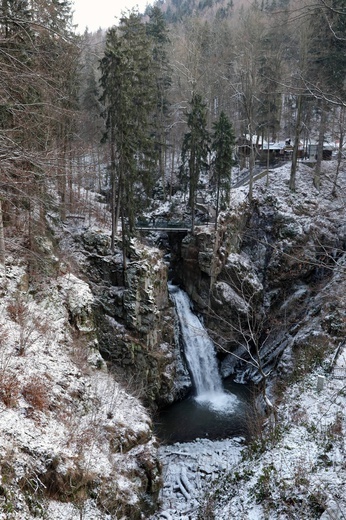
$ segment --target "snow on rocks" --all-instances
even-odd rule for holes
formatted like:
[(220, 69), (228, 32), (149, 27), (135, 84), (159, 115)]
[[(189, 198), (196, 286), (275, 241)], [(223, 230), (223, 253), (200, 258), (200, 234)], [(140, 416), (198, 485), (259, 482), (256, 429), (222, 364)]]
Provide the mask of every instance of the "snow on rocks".
[(296, 518), (329, 520), (345, 518), (346, 513), (345, 422), (346, 396), (345, 390), (346, 374), (341, 378), (335, 377), (340, 368), (345, 367), (346, 355), (343, 347), (330, 374), (326, 379), (323, 389), (319, 390), (317, 384), (319, 372), (313, 372), (287, 389), (282, 398), (282, 404), (278, 407), (279, 417), (277, 425), (266, 432), (244, 452), (242, 460), (237, 466), (236, 473), (221, 481), (212, 495), (215, 499), (213, 512), (218, 520), (238, 519), (275, 520), (285, 520)]
[[(164, 489), (161, 494), (162, 507), (155, 519), (191, 519), (212, 517), (221, 520), (239, 520), (340, 519), (346, 517), (346, 476), (345, 413), (346, 405), (345, 310), (345, 215), (343, 187), (346, 181), (344, 169), (340, 171), (339, 184), (336, 198), (332, 193), (336, 165), (334, 161), (323, 161), (320, 191), (313, 187), (313, 169), (299, 162), (296, 183), (296, 192), (289, 191), (290, 163), (269, 172), (269, 183), (264, 179), (256, 181), (253, 193), (254, 219), (261, 218), (263, 223), (263, 236), (276, 239), (267, 241), (256, 235), (253, 241), (258, 245), (251, 259), (258, 273), (265, 264), (273, 289), (266, 295), (268, 309), (277, 296), (280, 284), (290, 288), (286, 297), (277, 303), (279, 310), (292, 315), (292, 327), (286, 336), (278, 335), (278, 347), (282, 353), (278, 376), (289, 373), (299, 363), (276, 404), (278, 411), (277, 424), (268, 424), (265, 430), (258, 424), (258, 438), (243, 451), (234, 468), (230, 467), (216, 480), (210, 479), (204, 488), (199, 487), (199, 473), (192, 470), (193, 450), (192, 443), (161, 448), (160, 452), (164, 466)], [(242, 224), (241, 217), (250, 205), (246, 196), (247, 188), (232, 190), (231, 209), (219, 215), (219, 225), (229, 234), (233, 233), (231, 246), (241, 241)], [(205, 463), (206, 475), (218, 474), (214, 465)], [(319, 367), (308, 357), (312, 351), (321, 358)], [(335, 360), (330, 352), (339, 344), (340, 348)], [(238, 249), (229, 247), (229, 259)], [(323, 387), (316, 385), (321, 377), (325, 379)], [(256, 276), (257, 286), (261, 287), (262, 278)], [(209, 451), (213, 453), (215, 443), (210, 443)], [(220, 464), (228, 460), (225, 452)], [(314, 284), (309, 286), (309, 278), (314, 279)], [(266, 250), (271, 252), (265, 259)]]
[(234, 439), (215, 441), (204, 439), (197, 439), (196, 441), (187, 443), (176, 443), (172, 445), (162, 446), (158, 449), (163, 466), (164, 485), (159, 497), (161, 504), (159, 511), (153, 516), (152, 520), (164, 519), (169, 520), (182, 520), (190, 518), (195, 518), (206, 494), (210, 489), (216, 479), (225, 472), (232, 472), (236, 464), (240, 459), (242, 448), (242, 439)]
[(80, 332), (92, 332), (94, 329), (94, 325), (92, 321), (92, 306), (94, 298), (87, 283), (79, 279), (71, 273), (67, 273), (66, 275), (62, 276), (58, 280), (58, 284), (61, 294), (65, 296), (65, 302), (67, 309), (70, 314), (70, 319)]
[(155, 439), (152, 435), (151, 421), (146, 411), (136, 398), (126, 392), (108, 371), (98, 351), (92, 313), (93, 297), (87, 284), (71, 273), (49, 279), (49, 287), (33, 295), (27, 289), (25, 268), (8, 261), (5, 275), (1, 278), (0, 329), (0, 519), (31, 520), (40, 516), (54, 520), (104, 520), (114, 517), (115, 510), (129, 518), (140, 517), (143, 498), (148, 490), (153, 497), (160, 486), (160, 470)]

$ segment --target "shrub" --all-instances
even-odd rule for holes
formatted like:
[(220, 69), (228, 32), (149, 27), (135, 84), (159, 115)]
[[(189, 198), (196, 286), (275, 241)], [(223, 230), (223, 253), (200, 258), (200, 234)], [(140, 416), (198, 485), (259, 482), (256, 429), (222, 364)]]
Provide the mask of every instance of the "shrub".
[(0, 400), (4, 403), (6, 407), (16, 407), (18, 400), (20, 391), (20, 387), (18, 379), (15, 374), (5, 373), (2, 371), (0, 371)]
[(12, 321), (18, 324), (19, 328), (19, 334), (17, 351), (20, 356), (24, 355), (28, 347), (32, 346), (39, 338), (47, 334), (49, 330), (49, 323), (40, 314), (34, 313), (28, 302), (17, 296), (13, 301), (8, 304), (7, 309), (8, 314)]
[(24, 386), (22, 390), (22, 394), (25, 399), (33, 408), (37, 410), (42, 411), (48, 408), (49, 404), (48, 393), (47, 388), (45, 384), (39, 376), (34, 376), (31, 381)]
[(299, 381), (307, 374), (319, 367), (324, 368), (324, 363), (327, 355), (331, 353), (333, 347), (326, 336), (322, 335), (318, 336), (313, 336), (302, 342), (295, 344), (293, 351), (294, 361), (294, 369), (290, 377), (291, 382)]

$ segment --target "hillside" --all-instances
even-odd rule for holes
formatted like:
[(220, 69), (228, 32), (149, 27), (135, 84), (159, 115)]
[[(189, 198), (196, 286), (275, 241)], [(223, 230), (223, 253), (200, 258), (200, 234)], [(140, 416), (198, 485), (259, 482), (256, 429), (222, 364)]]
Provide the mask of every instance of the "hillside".
[(46, 268), (51, 261), (57, 269), (54, 276), (42, 282), (39, 290), (34, 293), (28, 282), (24, 264), (10, 257), (0, 279), (0, 343), (1, 351), (0, 384), (1, 421), (0, 426), (0, 471), (1, 477), (0, 518), (23, 520), (46, 518), (50, 520), (69, 520), (82, 518), (88, 520), (119, 518), (119, 514), (128, 518), (139, 518), (144, 494), (149, 491), (147, 508), (160, 486), (160, 466), (157, 456), (157, 443), (152, 436), (150, 416), (137, 398), (124, 389), (116, 380), (100, 355), (95, 332), (94, 298), (87, 283), (71, 272), (64, 263), (56, 264), (51, 242), (46, 241)]
[[(253, 4), (253, 0), (167, 0), (159, 1), (153, 5), (158, 5), (164, 14), (167, 21), (170, 22), (177, 22), (186, 17), (193, 16), (198, 16), (211, 22), (215, 17), (218, 20), (225, 19), (237, 15), (240, 9), (249, 7)], [(272, 4), (269, 2), (263, 2), (263, 7), (267, 7)]]
[[(272, 332), (263, 353), (263, 367), (271, 372), (266, 383), (268, 396), (275, 405), (276, 420), (270, 412), (267, 421), (261, 410), (251, 426), (253, 439), (247, 450), (239, 439), (162, 447), (160, 451), (152, 430), (150, 414), (138, 401), (138, 396), (148, 402), (174, 399), (181, 380), (166, 287), (169, 272), (162, 261), (168, 243), (157, 235), (132, 241), (127, 289), (122, 286), (120, 249), (111, 255), (108, 224), (99, 219), (104, 204), (95, 193), (84, 208), (88, 220), (50, 221), (55, 240), (40, 242), (49, 278), (40, 277), (40, 284), (29, 282), (24, 264), (10, 256), (1, 278), (1, 345), (2, 349), (1, 398), (2, 510), (5, 518), (29, 520), (33, 518), (104, 520), (119, 518), (151, 518), (163, 477), (162, 507), (154, 518), (183, 519), (187, 509), (193, 519), (208, 511), (218, 518), (284, 520), (303, 508), (305, 519), (328, 518), (327, 514), (344, 514), (344, 374), (345, 362), (343, 344), (345, 321), (344, 280), (344, 164), (340, 175), (337, 197), (330, 195), (337, 163), (325, 161), (321, 192), (312, 188), (312, 169), (300, 164), (295, 195), (288, 189), (289, 165), (270, 171), (268, 186), (265, 178), (256, 182), (253, 201), (249, 204), (246, 187), (233, 189), (230, 210), (221, 214), (218, 234), (212, 226), (198, 226), (195, 237), (186, 236), (183, 263), (174, 276), (181, 277), (200, 311), (205, 312), (205, 289), (210, 275), (214, 278), (211, 302), (234, 336), (224, 337), (225, 329), (213, 318), (209, 323), (210, 333), (230, 351), (236, 336), (231, 320), (236, 318), (234, 300), (246, 309), (246, 296), (231, 280), (235, 269), (241, 269), (248, 288), (266, 288), (265, 309)], [(244, 363), (232, 366), (237, 376), (250, 374), (245, 356)], [(184, 211), (183, 193), (175, 193), (176, 211)], [(117, 372), (101, 357), (99, 351), (117, 362)], [(156, 218), (167, 210), (167, 206), (154, 203)], [(189, 493), (182, 493), (182, 479), (190, 483)], [(324, 388), (317, 390), (318, 375), (325, 378)], [(264, 254), (261, 242), (271, 248), (272, 255)], [(225, 372), (231, 369), (226, 357), (222, 355)], [(257, 231), (253, 242), (251, 228), (264, 231), (266, 238)], [(162, 253), (153, 245), (160, 238)], [(198, 468), (187, 460), (197, 458)]]
[[(258, 367), (254, 367), (255, 357), (248, 357), (245, 345), (249, 333), (256, 342), (255, 314), (265, 324), (261, 332), (261, 369), (266, 374), (267, 396), (274, 405), (275, 413), (267, 407), (268, 417), (262, 416), (264, 403), (260, 394), (254, 414), (247, 412), (251, 439), (247, 447), (239, 438), (213, 442), (206, 438), (190, 443), (161, 447), (159, 451), (164, 464), (165, 486), (161, 493), (162, 511), (152, 518), (184, 519), (188, 513), (192, 519), (206, 518), (222, 520), (287, 520), (292, 518), (342, 520), (346, 515), (345, 490), (345, 383), (346, 379), (345, 318), (345, 213), (343, 180), (339, 186), (339, 197), (330, 195), (336, 163), (324, 161), (324, 182), (319, 194), (312, 186), (312, 170), (303, 164), (299, 166), (298, 186), (295, 195), (288, 190), (289, 165), (270, 171), (268, 185), (265, 178), (256, 182), (253, 204), (247, 203), (247, 189), (239, 188), (232, 193), (231, 209), (222, 214), (219, 233), (222, 238), (216, 247), (212, 239), (213, 231), (203, 227), (197, 230), (195, 239), (187, 240), (181, 274), (197, 308), (203, 314), (223, 358), (224, 373), (232, 371), (240, 378), (253, 377), (259, 380)], [(213, 265), (221, 272), (212, 284), (209, 308), (204, 298), (205, 288), (215, 276)], [(259, 300), (251, 298), (260, 291), (265, 292)], [(342, 179), (346, 173), (343, 165)]]

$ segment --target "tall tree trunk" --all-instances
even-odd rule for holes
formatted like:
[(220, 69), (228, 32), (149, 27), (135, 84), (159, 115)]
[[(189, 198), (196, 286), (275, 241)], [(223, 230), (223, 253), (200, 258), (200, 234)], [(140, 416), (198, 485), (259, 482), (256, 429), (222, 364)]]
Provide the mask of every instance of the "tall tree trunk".
[(299, 146), (301, 126), (302, 108), (302, 94), (299, 93), (297, 103), (297, 115), (295, 129), (295, 136), (293, 150), (292, 158), (291, 171), (289, 185), (290, 190), (295, 191), (296, 187), (296, 177), (297, 163)]
[(117, 208), (119, 205), (119, 200), (117, 206), (116, 201), (116, 179), (115, 156), (115, 145), (114, 128), (111, 120), (110, 152), (111, 156), (111, 251), (114, 255), (115, 247), (115, 239), (117, 228)]
[(319, 136), (317, 150), (317, 154), (316, 163), (314, 171), (314, 177), (313, 182), (316, 189), (320, 190), (321, 167), (323, 156), (323, 146), (325, 133), (326, 119), (326, 113), (325, 104), (323, 100), (321, 102), (321, 114), (319, 132)]
[[(219, 208), (220, 190), (220, 180), (218, 177), (217, 182), (217, 190), (216, 207), (215, 224), (215, 230), (217, 230), (218, 218), (219, 212)], [(209, 218), (208, 216), (208, 220), (209, 222)]]
[(67, 159), (66, 161), (67, 153), (67, 141), (66, 130), (65, 125), (61, 125), (61, 135), (62, 149), (58, 151), (59, 155), (58, 160), (58, 183), (60, 199), (60, 209), (61, 219), (64, 220), (66, 219), (66, 201), (67, 167)]
[(253, 139), (252, 130), (250, 133), (250, 146), (249, 167), (249, 189), (248, 196), (250, 201), (252, 200), (253, 196), (253, 183), (255, 159), (255, 152), (253, 144)]
[[(127, 240), (125, 224), (124, 206), (122, 202), (121, 204), (121, 210), (122, 232), (122, 239), (123, 245), (122, 243), (123, 263), (123, 282), (124, 286), (126, 286), (126, 282), (127, 260)], [(120, 198), (123, 201), (124, 197), (122, 186), (119, 188)]]
[(175, 139), (173, 139), (172, 147), (171, 162), (171, 169), (170, 184), (169, 201), (171, 201), (173, 193), (173, 184), (175, 165)]
[(69, 212), (73, 214), (74, 202), (73, 181), (73, 154), (70, 143), (69, 143), (68, 164), (68, 179), (69, 199)]
[(341, 107), (340, 112), (340, 120), (339, 143), (337, 161), (337, 167), (335, 176), (333, 184), (332, 195), (336, 197), (336, 192), (337, 182), (340, 170), (341, 163), (342, 157), (342, 153), (344, 141), (344, 129), (345, 111), (344, 107)]
[(190, 176), (190, 186), (189, 203), (191, 210), (191, 230), (192, 234), (194, 233), (195, 219), (195, 208), (197, 183), (198, 173), (196, 170), (196, 162), (194, 150), (193, 148), (191, 151), (191, 156), (189, 160), (190, 166), (189, 164)]
[(2, 206), (2, 202), (0, 198), (0, 269), (5, 267), (5, 247), (4, 230), (3, 217)]
[[(267, 132), (267, 155), (266, 159), (267, 159), (266, 163), (267, 167), (266, 182), (266, 186), (269, 186), (269, 176), (270, 158), (270, 149), (269, 145), (270, 141), (270, 132), (269, 123), (268, 121)], [(270, 115), (270, 110), (269, 112), (269, 117)], [(262, 142), (263, 144), (263, 141)]]

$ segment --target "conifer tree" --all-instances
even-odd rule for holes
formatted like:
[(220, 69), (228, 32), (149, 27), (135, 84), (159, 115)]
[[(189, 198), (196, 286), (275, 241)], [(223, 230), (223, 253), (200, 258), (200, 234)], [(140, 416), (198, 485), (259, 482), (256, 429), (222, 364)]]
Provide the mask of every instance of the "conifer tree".
[(189, 187), (189, 204), (191, 209), (192, 223), (192, 233), (194, 229), (195, 219), (195, 207), (198, 183), (202, 171), (208, 169), (208, 158), (210, 137), (207, 128), (207, 121), (206, 106), (203, 102), (200, 94), (194, 94), (190, 103), (191, 110), (187, 115), (187, 123), (189, 130), (184, 136), (182, 146), (182, 150), (181, 154), (182, 162), (180, 169), (182, 179), (187, 178)]
[(309, 64), (308, 73), (305, 80), (308, 87), (317, 100), (320, 118), (316, 165), (314, 171), (314, 184), (316, 188), (320, 189), (321, 163), (323, 156), (323, 145), (326, 129), (328, 112), (331, 108), (331, 104), (342, 104), (346, 98), (345, 78), (346, 74), (346, 10), (343, 1), (338, 0), (322, 1), (319, 6), (312, 5), (310, 13), (310, 34), (308, 50), (309, 58)]
[(212, 144), (211, 148), (214, 153), (213, 164), (213, 178), (216, 185), (216, 221), (215, 226), (217, 226), (217, 219), (220, 206), (223, 207), (229, 205), (230, 199), (229, 195), (230, 193), (232, 167), (234, 163), (233, 155), (235, 142), (235, 137), (232, 124), (224, 112), (222, 111), (220, 114), (219, 120), (213, 124), (214, 132), (212, 138)]
[[(74, 117), (71, 111), (71, 102), (76, 84), (75, 39), (71, 32), (69, 2), (61, 2), (54, 0), (3, 0), (0, 4), (0, 143), (1, 153), (0, 176), (0, 198), (2, 198), (2, 214), (9, 224), (14, 218), (17, 229), (21, 231), (27, 247), (32, 248), (34, 235), (42, 234), (47, 206), (46, 185), (57, 148), (57, 142), (62, 120), (66, 121), (67, 112), (70, 129)], [(59, 26), (52, 23), (55, 13), (60, 22)]]
[(158, 156), (159, 172), (162, 182), (163, 189), (165, 188), (164, 175), (164, 169), (166, 142), (166, 132), (169, 107), (168, 92), (171, 85), (171, 72), (168, 57), (168, 47), (169, 41), (168, 28), (162, 12), (157, 5), (149, 10), (149, 21), (146, 26), (148, 36), (152, 39), (153, 71), (155, 75), (156, 91), (156, 105), (153, 114), (153, 128), (155, 143), (155, 148)]
[[(136, 212), (141, 208), (152, 186), (153, 142), (150, 133), (150, 118), (156, 102), (154, 85), (153, 62), (150, 40), (146, 33), (146, 29), (138, 13), (133, 10), (128, 16), (121, 19), (119, 28), (113, 27), (107, 32), (105, 53), (100, 63), (101, 76), (100, 83), (103, 91), (101, 98), (105, 108), (107, 130), (105, 138), (109, 140), (111, 148), (112, 219), (112, 248), (114, 252), (115, 238), (119, 215), (122, 215), (122, 227), (124, 258), (124, 270), (126, 266), (126, 242), (134, 228)], [(125, 216), (127, 225), (125, 230)]]

